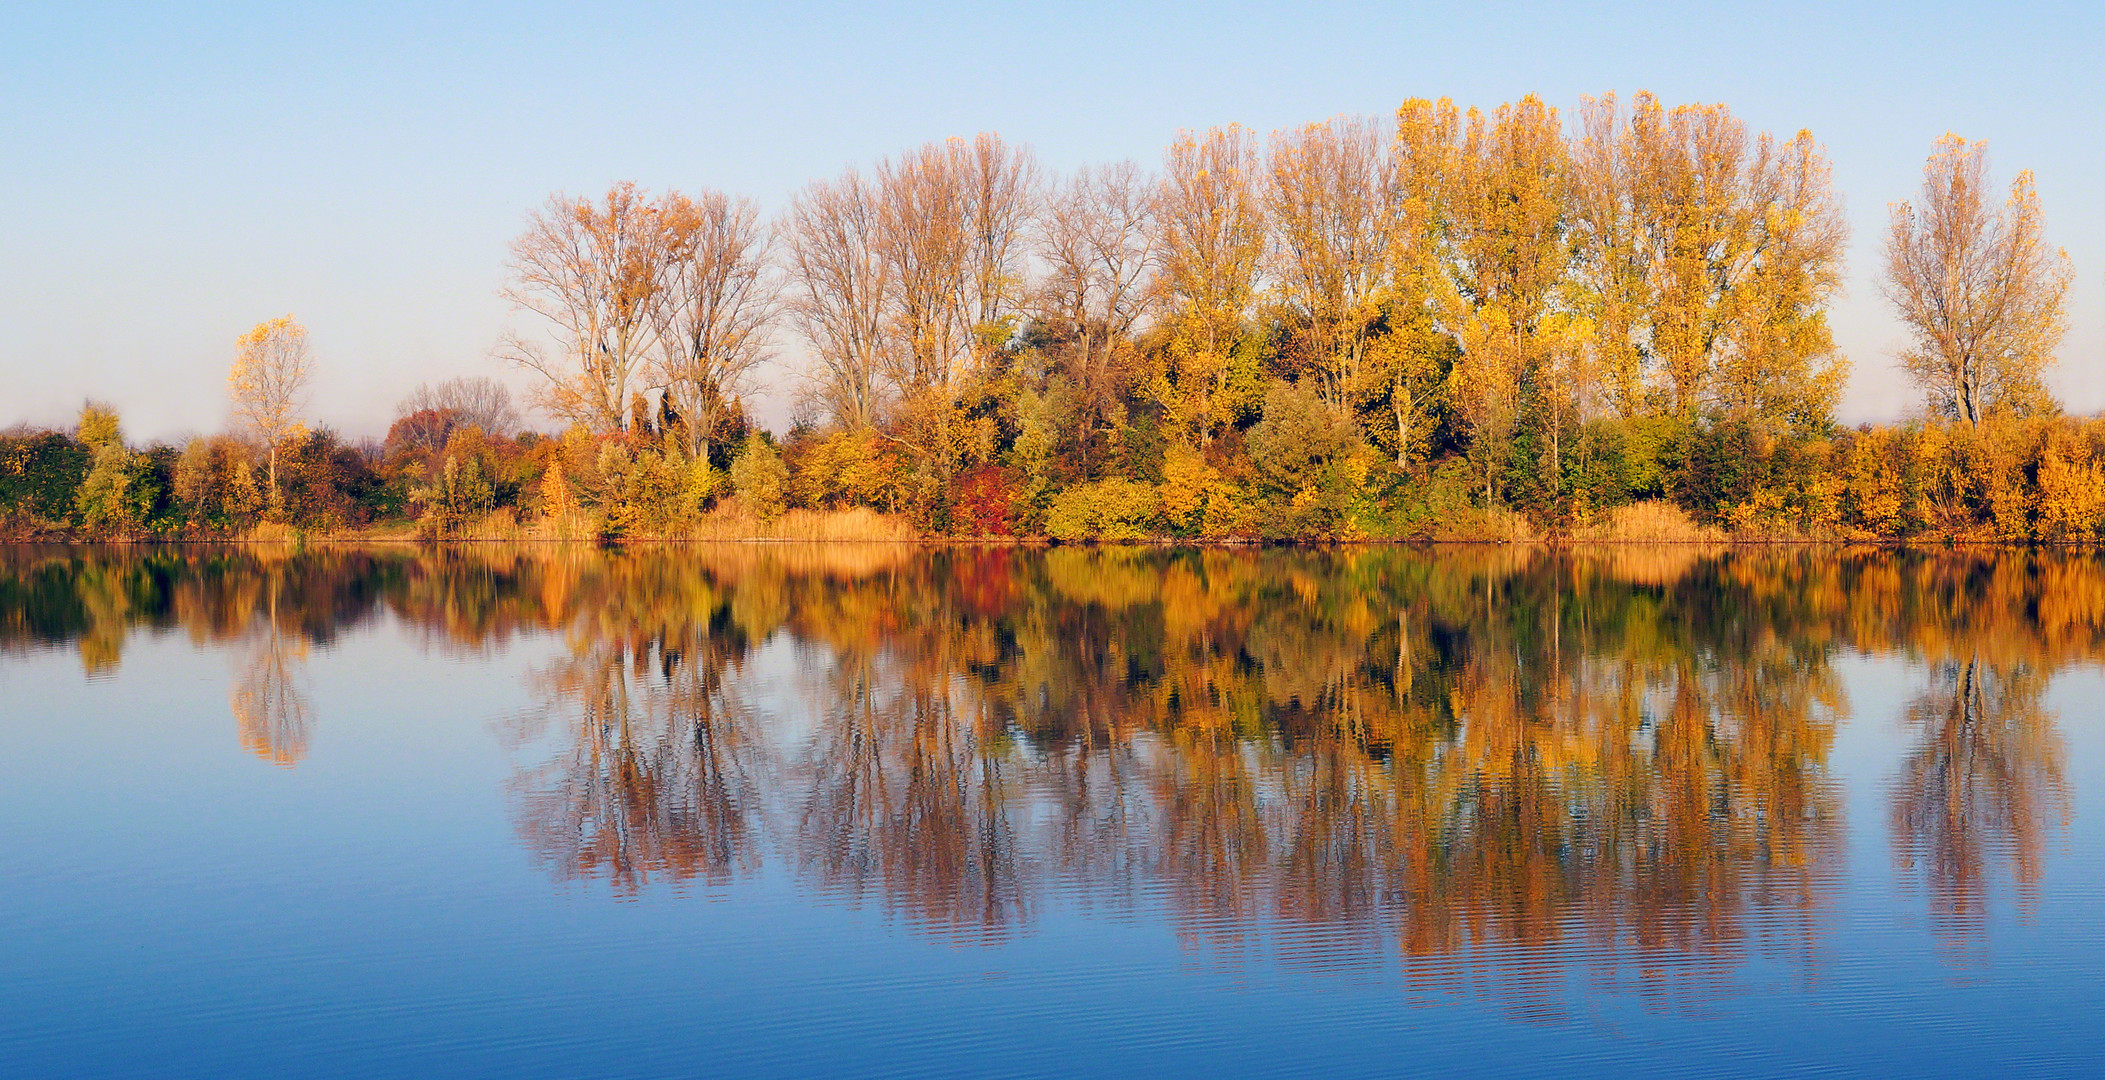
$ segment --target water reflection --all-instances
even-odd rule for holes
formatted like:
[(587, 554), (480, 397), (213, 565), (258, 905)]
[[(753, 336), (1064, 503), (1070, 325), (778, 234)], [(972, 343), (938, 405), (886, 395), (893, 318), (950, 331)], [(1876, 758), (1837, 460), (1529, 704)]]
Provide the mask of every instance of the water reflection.
[(563, 654), (533, 674), (542, 709), (507, 726), (519, 836), (552, 875), (635, 894), (653, 885), (723, 887), (777, 859), (819, 895), (880, 906), (925, 933), (965, 942), (1023, 933), (1053, 899), (1163, 914), (1195, 948), (1332, 972), (1392, 962), (1426, 992), (1483, 991), (1527, 1016), (1556, 1016), (1575, 980), (1627, 989), (1667, 1008), (1727, 988), (1749, 956), (1776, 956), (1810, 980), (1843, 867), (1842, 803), (1828, 759), (1847, 713), (1835, 661), (1852, 651), (1925, 660), (1935, 681), (1905, 712), (1912, 747), (1890, 798), (1894, 855), (1927, 890), (1938, 931), (1959, 947), (1979, 936), (1998, 874), (2036, 897), (2048, 834), (2069, 812), (2058, 733), (2039, 697), (2054, 671), (2105, 655), (2105, 562), (2087, 554), (1626, 549), (1572, 553), (1509, 548), (1205, 551), (732, 546), (612, 551), (567, 548), (272, 552), (0, 550), (0, 648), (74, 647), (91, 673), (114, 668), (132, 628), (173, 627), (245, 649), (232, 701), (244, 744), (285, 765), (301, 759), (314, 721), (297, 679), (303, 651), (385, 613), (440, 650), (478, 653), (525, 634), (558, 635)]
[(259, 757), (287, 767), (296, 765), (307, 752), (313, 721), (313, 709), (300, 684), (300, 668), (305, 658), (305, 644), (285, 636), (274, 623), (266, 623), (237, 665), (229, 702), (242, 746)]
[(1998, 664), (1973, 655), (1936, 662), (1931, 686), (1908, 705), (1906, 721), (1914, 742), (1892, 794), (1891, 819), (1896, 857), (1904, 868), (1927, 882), (1933, 930), (1960, 959), (1973, 960), (1986, 923), (1992, 868), (2006, 863), (2023, 911), (2035, 908), (2044, 872), (2044, 852), (2048, 831), (2067, 823), (2070, 805), (2063, 774), (2063, 747), (2054, 717), (2040, 702), (2046, 680), (2028, 663)]
[(718, 885), (756, 864), (753, 816), (757, 778), (746, 741), (749, 718), (726, 682), (743, 653), (734, 640), (688, 633), (676, 638), (577, 639), (569, 656), (537, 674), (538, 691), (553, 703), (512, 730), (515, 748), (542, 746), (543, 760), (522, 769), (514, 783), (520, 833), (539, 860), (561, 879), (604, 877), (621, 893), (634, 894), (654, 878)]
[(808, 745), (787, 770), (796, 811), (795, 845), (800, 867), (826, 891), (854, 900), (877, 898), (917, 922), (969, 937), (999, 937), (1028, 916), (1024, 840), (1017, 834), (1026, 788), (1021, 756), (972, 694), (925, 671), (850, 654), (823, 676), (833, 702)]

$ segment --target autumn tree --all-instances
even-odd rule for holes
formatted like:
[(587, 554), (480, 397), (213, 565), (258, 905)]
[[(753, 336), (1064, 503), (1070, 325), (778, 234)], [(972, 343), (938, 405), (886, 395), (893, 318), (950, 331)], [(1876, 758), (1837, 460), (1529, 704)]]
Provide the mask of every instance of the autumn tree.
[(125, 445), (117, 412), (110, 405), (91, 401), (84, 406), (79, 422), (78, 439), (91, 451), (90, 467), (75, 496), (75, 508), (83, 523), (92, 529), (120, 529), (135, 524), (142, 508), (138, 504), (144, 463), (142, 456), (131, 452)]
[(916, 456), (921, 505), (933, 510), (948, 498), (943, 493), (962, 467), (991, 455), (994, 441), (990, 417), (973, 415), (967, 398), (981, 392), (995, 357), (1013, 335), (1023, 292), (1022, 261), (1039, 196), (1036, 166), (1026, 149), (1012, 148), (991, 132), (970, 141), (956, 138), (926, 145), (878, 165), (875, 188), (878, 210), (877, 250), (887, 267), (885, 374), (899, 406), (890, 436)]
[(970, 355), (970, 334), (964, 302), (969, 242), (961, 179), (941, 145), (930, 143), (895, 160), (880, 161), (876, 171), (877, 253), (887, 267), (887, 328), (894, 340), (887, 377), (904, 395), (948, 391), (954, 374), (962, 370)]
[(787, 305), (792, 324), (810, 346), (816, 363), (812, 378), (816, 396), (837, 424), (851, 430), (868, 430), (880, 420), (885, 402), (882, 379), (890, 363), (886, 300), (890, 268), (878, 249), (879, 211), (871, 184), (851, 169), (836, 180), (810, 183), (792, 202), (782, 226), (793, 287)]
[[(1574, 238), (1573, 271), (1580, 286), (1578, 300), (1593, 325), (1593, 348), (1602, 404), (1627, 420), (1656, 410), (1659, 396), (1643, 331), (1649, 307), (1652, 264), (1651, 233), (1640, 223), (1633, 193), (1641, 182), (1626, 133), (1625, 121), (1613, 94), (1584, 99), (1579, 114), (1579, 130), (1569, 146), (1572, 165), (1571, 215)], [(1649, 98), (1639, 94), (1640, 111)]]
[(1292, 520), (1273, 523), (1296, 534), (1305, 532), (1320, 535), (1332, 533), (1341, 514), (1332, 467), (1356, 442), (1355, 428), (1319, 395), (1311, 380), (1296, 385), (1276, 380), (1267, 391), (1262, 417), (1246, 435), (1250, 459), (1262, 481), (1273, 489), (1285, 506), (1293, 507)]
[(1470, 110), (1446, 181), (1435, 190), (1447, 280), (1436, 283), (1435, 306), (1442, 324), (1461, 346), (1450, 380), (1453, 404), (1468, 430), (1487, 501), (1495, 499), (1514, 437), (1531, 411), (1548, 414), (1551, 440), (1546, 469), (1553, 478), (1558, 470), (1558, 435), (1569, 420), (1581, 374), (1575, 368), (1584, 331), (1562, 301), (1568, 266), (1567, 207), (1570, 165), (1556, 110), (1532, 95), (1489, 116)]
[(601, 203), (564, 195), (554, 195), (511, 246), (511, 278), (501, 294), (518, 309), (540, 317), (544, 335), (510, 334), (499, 345), (496, 354), (544, 377), (540, 403), (553, 414), (602, 432), (627, 430), (629, 397), (640, 388), (638, 376), (657, 344), (656, 304), (667, 284), (668, 260), (674, 244), (660, 206), (629, 182), (613, 185)]
[(1431, 311), (1416, 294), (1399, 290), (1385, 307), (1386, 332), (1368, 339), (1359, 375), (1370, 392), (1377, 386), (1386, 390), (1390, 426), (1377, 437), (1370, 424), (1366, 432), (1376, 444), (1387, 443), (1400, 470), (1422, 463), (1447, 400), (1449, 376), (1460, 353), (1453, 339), (1439, 330)]
[(266, 450), (268, 465), (268, 496), (274, 508), (281, 500), (278, 478), (279, 447), (300, 428), (298, 420), (311, 374), (311, 359), (306, 330), (289, 315), (261, 323), (237, 340), (237, 354), (228, 379), (236, 419)]
[(1367, 351), (1391, 284), (1395, 191), (1389, 157), (1391, 133), (1367, 117), (1341, 117), (1274, 135), (1269, 158), (1266, 195), (1272, 234), (1270, 278), (1299, 330), (1305, 365), (1328, 406), (1349, 417), (1353, 400), (1381, 387), (1367, 385)]
[(772, 523), (784, 511), (788, 479), (787, 470), (771, 443), (757, 435), (749, 435), (731, 465), (730, 476), (734, 488), (745, 507), (766, 523)]
[(768, 236), (752, 201), (706, 190), (693, 199), (673, 192), (663, 199), (662, 221), (668, 233), (669, 251), (661, 301), (654, 307), (657, 343), (656, 376), (684, 434), (689, 457), (705, 459), (751, 371), (769, 355), (768, 330), (778, 307), (775, 283), (767, 276)]
[(1039, 196), (1037, 168), (1028, 152), (985, 132), (974, 139), (932, 143), (879, 163), (871, 180), (851, 171), (836, 182), (813, 183), (796, 199), (784, 224), (790, 274), (794, 281), (789, 309), (793, 323), (816, 353), (815, 395), (841, 427), (870, 432), (911, 452), (916, 461), (917, 505), (939, 514), (949, 482), (963, 465), (994, 452), (993, 418), (970, 414), (969, 393), (986, 399), (985, 377), (1012, 336), (1026, 295), (1023, 264)]
[(1008, 147), (996, 134), (984, 133), (970, 144), (961, 139), (928, 144), (879, 165), (876, 172), (877, 250), (887, 269), (888, 331), (894, 336), (889, 377), (903, 395), (951, 393), (960, 377), (975, 372), (990, 336), (1000, 336), (1022, 297), (1020, 264), (1036, 199), (1037, 168), (1026, 150)]
[(1460, 115), (1451, 100), (1409, 99), (1399, 107), (1389, 155), (1392, 210), (1389, 259), (1392, 288), (1389, 309), (1390, 333), (1376, 342), (1374, 358), (1388, 381), (1397, 467), (1406, 468), (1431, 435), (1436, 411), (1448, 397), (1450, 375), (1458, 352), (1452, 336), (1442, 331), (1442, 313), (1453, 311), (1444, 243), (1449, 217), (1448, 188), (1456, 169)]
[(1824, 156), (1807, 131), (1781, 141), (1766, 133), (1750, 138), (1744, 124), (1722, 105), (1665, 106), (1641, 92), (1624, 117), (1612, 95), (1586, 101), (1571, 149), (1573, 238), (1581, 307), (1592, 318), (1604, 399), (1623, 416), (1660, 411), (1689, 422), (1708, 414), (1799, 427), (1825, 424), (1848, 371), (1825, 322), (1825, 306), (1838, 288), (1847, 229)]
[[(1153, 392), (1178, 428), (1206, 443), (1219, 426), (1233, 418), (1220, 398), (1235, 374), (1234, 351), (1246, 332), (1257, 292), (1265, 241), (1265, 212), (1262, 193), (1263, 163), (1252, 133), (1236, 124), (1198, 134), (1184, 131), (1168, 150), (1155, 219), (1163, 259), (1159, 285), (1167, 297), (1168, 363)], [(1262, 385), (1251, 379), (1252, 405)]]
[(1040, 222), (1038, 254), (1046, 269), (1036, 302), (1038, 322), (1051, 340), (1060, 368), (1072, 378), (1086, 406), (1100, 412), (1120, 390), (1133, 346), (1132, 336), (1154, 305), (1153, 278), (1160, 261), (1159, 239), (1154, 226), (1155, 191), (1151, 180), (1132, 162), (1123, 162), (1109, 166), (1081, 169), (1061, 183), (1048, 199)]
[(1029, 252), (1029, 241), (1043, 197), (1041, 172), (1027, 147), (1011, 147), (994, 132), (982, 132), (969, 145), (955, 138), (948, 143), (951, 153), (964, 177), (965, 205), (969, 234), (965, 307), (972, 333), (975, 365), (983, 365), (991, 352), (1001, 346), (1012, 333), (1027, 293), (1023, 263)]
[(1921, 207), (1902, 202), (1893, 205), (1886, 246), (1885, 293), (1915, 339), (1900, 358), (1937, 413), (1975, 424), (1995, 414), (2036, 412), (2051, 406), (2041, 378), (2066, 328), (2064, 301), (2072, 274), (2065, 252), (2045, 244), (2042, 217), (2030, 171), (2018, 173), (2001, 208), (1989, 203), (1987, 145), (1948, 134), (1939, 140), (1925, 167)]

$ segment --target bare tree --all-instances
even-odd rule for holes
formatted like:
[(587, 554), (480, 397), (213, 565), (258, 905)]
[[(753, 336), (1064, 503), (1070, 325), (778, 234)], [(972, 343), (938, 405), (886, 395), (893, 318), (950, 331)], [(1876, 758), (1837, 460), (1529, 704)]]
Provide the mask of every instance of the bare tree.
[(422, 384), (397, 406), (397, 421), (421, 411), (451, 413), (449, 427), (472, 425), (493, 436), (511, 436), (519, 430), (520, 418), (512, 404), (510, 391), (500, 383), (487, 377), (459, 377), (432, 384)]
[(1391, 280), (1396, 188), (1388, 153), (1389, 133), (1368, 118), (1341, 117), (1273, 137), (1266, 191), (1272, 229), (1273, 278), (1281, 298), (1302, 323), (1327, 404), (1346, 413), (1350, 395), (1361, 389), (1369, 327), (1377, 320)]
[(1087, 401), (1096, 405), (1114, 393), (1113, 374), (1121, 352), (1130, 348), (1132, 334), (1152, 306), (1151, 279), (1159, 264), (1158, 238), (1153, 227), (1154, 182), (1129, 161), (1077, 172), (1050, 197), (1040, 225), (1039, 254), (1048, 271), (1038, 299), (1039, 318), (1061, 341), (1064, 361)]
[(963, 180), (947, 147), (932, 143), (877, 166), (875, 190), (878, 210), (877, 250), (886, 267), (888, 330), (897, 343), (888, 352), (890, 380), (908, 397), (925, 391), (947, 391), (970, 357), (971, 327), (965, 302), (970, 276), (970, 237)]
[(1887, 242), (1885, 293), (1916, 340), (1899, 358), (1938, 412), (1974, 424), (1995, 413), (2032, 411), (2049, 404), (2041, 377), (2066, 329), (2064, 301), (2072, 273), (2065, 253), (2044, 243), (2042, 217), (2030, 172), (2019, 172), (2001, 209), (1988, 205), (1986, 145), (1947, 134), (1925, 165), (1922, 207), (1895, 203)]
[(1026, 150), (1008, 148), (998, 135), (983, 132), (970, 144), (961, 139), (929, 144), (878, 165), (875, 188), (879, 210), (878, 248), (888, 268), (889, 329), (895, 339), (891, 379), (906, 396), (930, 390), (948, 394), (958, 378), (972, 371), (1015, 313), (1022, 296), (1020, 263), (1025, 249), (1025, 235), (1037, 198), (1037, 169)]
[(706, 190), (693, 199), (673, 192), (664, 198), (662, 213), (671, 243), (661, 303), (655, 305), (657, 352), (656, 372), (684, 428), (690, 457), (706, 456), (731, 402), (736, 400), (750, 371), (769, 355), (768, 329), (779, 305), (776, 287), (765, 272), (769, 240), (752, 201)]
[(274, 506), (279, 498), (277, 461), (279, 444), (296, 430), (311, 372), (311, 357), (305, 329), (289, 315), (261, 323), (238, 340), (236, 358), (229, 375), (229, 386), (236, 419), (265, 446), (268, 459), (269, 496)]
[(850, 429), (866, 429), (878, 422), (883, 402), (880, 379), (887, 366), (886, 306), (889, 267), (878, 251), (879, 211), (872, 186), (851, 169), (835, 181), (815, 181), (795, 198), (782, 224), (794, 288), (787, 307), (793, 324), (813, 349), (817, 365), (814, 377), (818, 396), (837, 423)]
[(972, 273), (967, 301), (976, 350), (983, 353), (1009, 326), (1026, 294), (1022, 263), (1028, 249), (1028, 238), (1042, 199), (1040, 172), (1027, 147), (1009, 147), (998, 134), (982, 131), (968, 148), (955, 139), (951, 142), (953, 158), (962, 164), (969, 226), (968, 264)]
[(606, 432), (626, 428), (629, 401), (637, 376), (657, 344), (655, 307), (665, 286), (672, 241), (660, 208), (629, 182), (610, 187), (603, 204), (561, 195), (553, 196), (541, 212), (531, 215), (527, 230), (512, 243), (511, 280), (501, 294), (518, 308), (543, 317), (549, 340), (510, 334), (499, 344), (498, 355), (542, 375), (547, 381), (540, 401), (552, 414)]

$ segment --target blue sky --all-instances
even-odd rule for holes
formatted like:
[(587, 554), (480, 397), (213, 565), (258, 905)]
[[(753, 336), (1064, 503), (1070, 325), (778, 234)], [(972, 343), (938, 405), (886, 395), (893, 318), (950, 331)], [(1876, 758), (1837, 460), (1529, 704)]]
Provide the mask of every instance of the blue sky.
[(313, 417), (353, 435), (380, 434), (397, 400), (422, 380), (482, 373), (529, 385), (485, 356), (512, 317), (498, 296), (507, 242), (551, 191), (596, 192), (623, 178), (654, 189), (720, 187), (777, 208), (805, 181), (932, 139), (990, 129), (1030, 146), (1053, 169), (1129, 157), (1152, 166), (1177, 130), (1236, 121), (1263, 131), (1344, 113), (1387, 113), (1408, 96), (1444, 96), (1488, 107), (1532, 91), (1568, 110), (1585, 94), (1649, 89), (1668, 102), (1723, 101), (1757, 130), (1810, 130), (1825, 144), (1853, 226), (1846, 294), (1833, 310), (1839, 343), (1856, 365), (1843, 419), (1895, 419), (1915, 403), (1889, 357), (1901, 336), (1876, 288), (1887, 202), (1912, 196), (1932, 141), (1947, 130), (1989, 142), (1999, 176), (2034, 169), (2053, 241), (2067, 248), (2079, 273), (2056, 387), (2073, 411), (2105, 410), (2105, 122), (2105, 5), (1774, 4), (1698, 5), (1045, 4), (867, 5), (189, 5), (169, 7), (15, 4), (0, 19), (0, 421), (67, 422), (85, 396), (116, 402), (135, 441), (224, 425), (224, 377), (235, 337), (259, 320), (292, 311), (310, 327), (319, 365)]

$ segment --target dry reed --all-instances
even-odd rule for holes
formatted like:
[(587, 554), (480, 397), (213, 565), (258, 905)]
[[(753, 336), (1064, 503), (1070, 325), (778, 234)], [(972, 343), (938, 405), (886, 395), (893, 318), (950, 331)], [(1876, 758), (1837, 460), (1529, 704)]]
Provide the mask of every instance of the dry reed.
[(1648, 500), (1613, 508), (1597, 515), (1572, 531), (1572, 540), (1583, 543), (1649, 543), (1716, 544), (1728, 539), (1721, 529), (1696, 523), (1682, 508), (1663, 500)]

